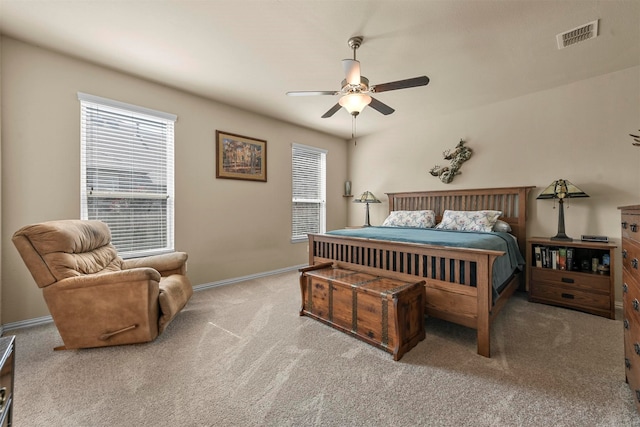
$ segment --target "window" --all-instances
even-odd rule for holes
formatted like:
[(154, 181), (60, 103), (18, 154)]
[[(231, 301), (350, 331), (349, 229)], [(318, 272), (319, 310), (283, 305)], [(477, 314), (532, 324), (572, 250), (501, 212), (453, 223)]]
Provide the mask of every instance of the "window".
[(128, 258), (173, 251), (174, 247), (174, 124), (176, 116), (78, 92), (81, 108), (81, 218), (101, 220), (108, 224), (112, 233), (112, 242), (122, 257)]
[(326, 150), (297, 144), (293, 144), (292, 149), (292, 242), (307, 240), (307, 233), (323, 233), (326, 228), (325, 214), (326, 214), (325, 190), (326, 184)]

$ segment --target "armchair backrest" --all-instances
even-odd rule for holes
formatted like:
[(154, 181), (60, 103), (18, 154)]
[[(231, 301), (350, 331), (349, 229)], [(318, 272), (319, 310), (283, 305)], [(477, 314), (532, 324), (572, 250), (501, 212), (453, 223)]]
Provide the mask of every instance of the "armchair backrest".
[(92, 220), (58, 220), (25, 226), (13, 234), (12, 240), (38, 286), (42, 288), (65, 278), (88, 274), (93, 274), (105, 271), (114, 271), (121, 270), (122, 261), (111, 241), (111, 233), (109, 227), (104, 222)]

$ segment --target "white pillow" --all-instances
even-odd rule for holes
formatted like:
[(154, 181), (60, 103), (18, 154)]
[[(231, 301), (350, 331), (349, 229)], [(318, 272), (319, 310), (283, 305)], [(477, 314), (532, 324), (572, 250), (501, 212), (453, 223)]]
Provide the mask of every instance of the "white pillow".
[(435, 226), (435, 212), (431, 210), (422, 210), (418, 211), (392, 211), (388, 217), (384, 221), (382, 226), (395, 227), (431, 228)]
[(511, 226), (506, 222), (501, 220), (497, 220), (493, 227), (493, 231), (498, 232), (505, 232), (510, 233), (512, 230)]
[(491, 232), (496, 222), (502, 213), (502, 211), (487, 210), (475, 211), (459, 211), (445, 210), (441, 222), (435, 227), (438, 229), (452, 230), (469, 231), (478, 231)]

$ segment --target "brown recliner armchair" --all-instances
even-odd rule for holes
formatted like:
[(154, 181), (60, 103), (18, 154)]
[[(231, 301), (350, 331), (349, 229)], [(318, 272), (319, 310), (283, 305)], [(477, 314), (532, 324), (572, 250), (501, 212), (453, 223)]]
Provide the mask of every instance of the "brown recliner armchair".
[(65, 345), (55, 349), (77, 349), (146, 342), (154, 340), (186, 304), (194, 292), (186, 274), (187, 253), (180, 252), (126, 260), (121, 259), (111, 241), (110, 228), (102, 221), (84, 220), (59, 220), (26, 226), (17, 231), (11, 239), (43, 294), (55, 324)]

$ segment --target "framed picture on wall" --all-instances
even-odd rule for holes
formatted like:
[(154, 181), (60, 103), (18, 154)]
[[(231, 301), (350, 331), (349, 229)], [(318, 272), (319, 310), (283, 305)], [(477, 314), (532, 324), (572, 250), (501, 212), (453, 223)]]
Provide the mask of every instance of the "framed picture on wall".
[(267, 141), (216, 130), (216, 178), (235, 179), (267, 182), (267, 154), (266, 147)]

